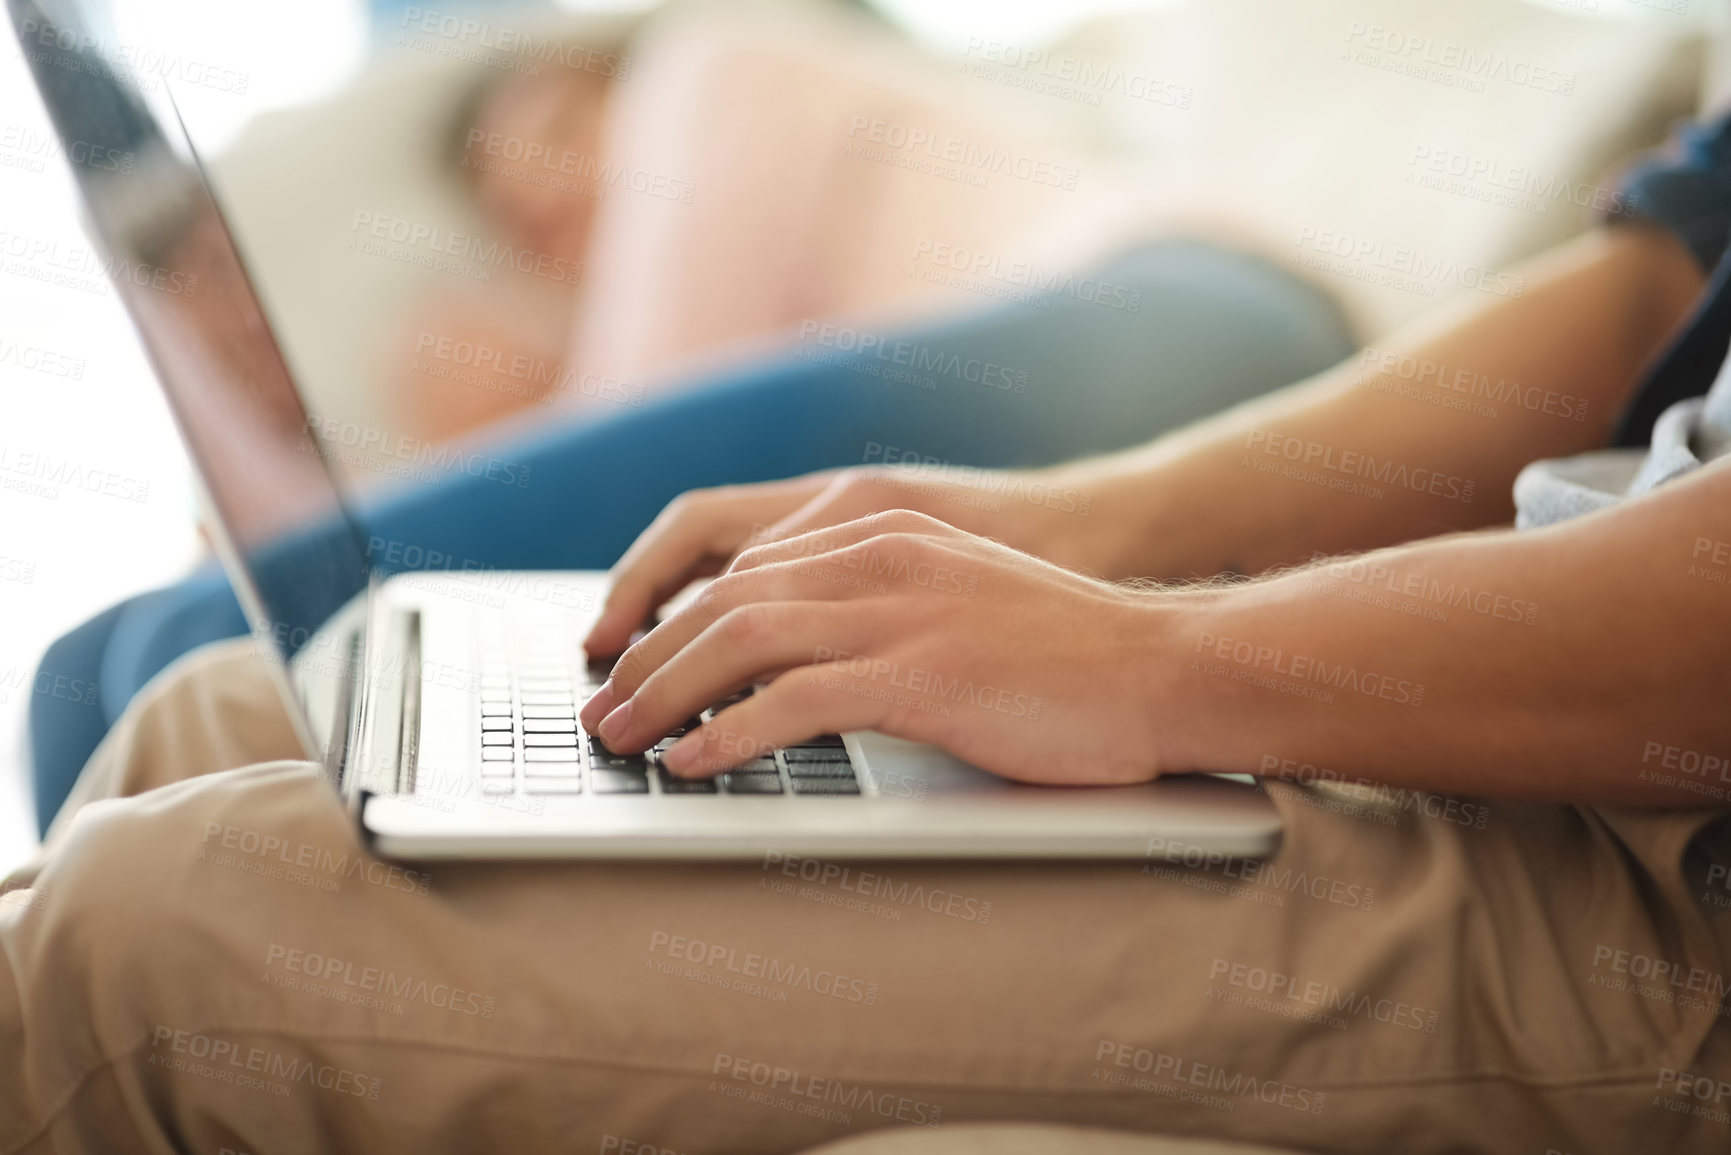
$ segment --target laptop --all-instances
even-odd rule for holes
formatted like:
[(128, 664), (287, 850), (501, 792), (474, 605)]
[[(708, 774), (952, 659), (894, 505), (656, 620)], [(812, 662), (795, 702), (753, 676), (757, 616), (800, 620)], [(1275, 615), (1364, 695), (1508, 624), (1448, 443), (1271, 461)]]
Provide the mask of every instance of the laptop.
[[(370, 540), (303, 403), (198, 157), (162, 79), (133, 70), (141, 43), (101, 0), (7, 0), (16, 33), (80, 187), (92, 236), (139, 333), (199, 475), (208, 529), (309, 758), (320, 763), (368, 842), (380, 855), (417, 860), (467, 858), (741, 859), (777, 854), (817, 858), (1174, 859), (1200, 863), (1271, 854), (1281, 830), (1274, 808), (1251, 778), (1200, 774), (1117, 788), (1047, 788), (1009, 783), (936, 749), (870, 732), (826, 735), (770, 753), (714, 781), (675, 781), (647, 755), (617, 756), (583, 731), (576, 713), (608, 672), (579, 647), (606, 589), (604, 573), (423, 569), (414, 544)], [(697, 726), (731, 703), (719, 702), (685, 725)]]

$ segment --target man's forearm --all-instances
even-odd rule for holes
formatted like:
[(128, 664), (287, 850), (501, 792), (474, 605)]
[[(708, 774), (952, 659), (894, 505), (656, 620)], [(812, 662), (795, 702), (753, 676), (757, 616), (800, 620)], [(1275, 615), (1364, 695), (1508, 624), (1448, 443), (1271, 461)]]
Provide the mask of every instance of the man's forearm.
[(1730, 459), (1608, 511), (1540, 531), (1484, 531), (1401, 546), (1234, 587), (1166, 594), (1166, 688), (1152, 691), (1178, 723), (1162, 759), (1175, 768), (1236, 770), (1278, 775), (1306, 766), (1339, 776), (1447, 792), (1625, 804), (1722, 805), (1731, 798), (1731, 584), (1731, 463)]
[(1701, 286), (1701, 276), (1681, 244), (1652, 229), (1627, 227), (1596, 232), (1530, 263), (1522, 272), (1522, 297), (1462, 303), (1315, 378), (1132, 451), (1051, 471), (1067, 487), (1094, 494), (1093, 513), (1104, 539), (1093, 551), (1105, 576), (1185, 578), (1229, 572), (1254, 573), (1328, 553), (1359, 551), (1435, 534), (1502, 523), (1511, 518), (1510, 485), (1519, 469), (1536, 458), (1566, 455), (1602, 444), (1643, 362), (1684, 313)]

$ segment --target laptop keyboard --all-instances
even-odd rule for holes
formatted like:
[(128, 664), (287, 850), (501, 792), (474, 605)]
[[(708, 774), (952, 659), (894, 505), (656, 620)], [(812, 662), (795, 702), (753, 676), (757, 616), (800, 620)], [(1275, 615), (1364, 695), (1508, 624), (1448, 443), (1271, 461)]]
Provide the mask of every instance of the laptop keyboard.
[(577, 710), (607, 677), (611, 663), (591, 663), (582, 676), (574, 676), (568, 665), (553, 656), (512, 661), (495, 649), (482, 657), (479, 691), (481, 781), (483, 794), (587, 795), (808, 796), (843, 797), (861, 794), (855, 769), (840, 735), (829, 734), (762, 756), (712, 780), (676, 779), (656, 763), (656, 756), (716, 713), (749, 696), (749, 689), (716, 703), (674, 729), (647, 754), (618, 755), (579, 728)]

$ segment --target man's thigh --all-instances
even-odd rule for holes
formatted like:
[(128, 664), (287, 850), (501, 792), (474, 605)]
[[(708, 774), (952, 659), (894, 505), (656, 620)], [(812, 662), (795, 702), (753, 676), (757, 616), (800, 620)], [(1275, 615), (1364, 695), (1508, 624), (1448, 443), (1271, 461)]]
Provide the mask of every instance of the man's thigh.
[(1621, 1145), (1631, 1118), (1669, 1150), (1702, 1138), (1686, 1118), (1651, 1107), (1656, 1071), (1688, 1061), (1712, 1016), (1586, 984), (1596, 941), (1670, 958), (1681, 948), (1636, 918), (1640, 886), (1591, 817), (1563, 808), (1498, 807), (1484, 828), (1406, 813), (1392, 822), (1276, 786), (1289, 831), (1276, 860), (1231, 866), (862, 864), (773, 856), (743, 865), (387, 864), (368, 856), (315, 766), (282, 763), (215, 774), (92, 806), (65, 833), (28, 902), (0, 915), (0, 966), (14, 967), (17, 1022), (33, 1023), (5, 1072), (5, 1116), (48, 1128), (67, 1150), (121, 1150), (166, 1137), (192, 1150), (605, 1149), (610, 1137), (694, 1152), (792, 1150), (857, 1129), (981, 1118), (1043, 1118), (1361, 1150), (1482, 1147), (1586, 1151)]
[(208, 644), (184, 655), (149, 681), (96, 748), (83, 769), (47, 838), (51, 848), (79, 808), (98, 799), (135, 795), (166, 784), (209, 773), (274, 760), (305, 756), (284, 704), (269, 661), (258, 653), (252, 639), (236, 638)]
[[(867, 1125), (1026, 1115), (1375, 1148), (1392, 1118), (1458, 1138), (1466, 1125), (1575, 1150), (1573, 1096), (1651, 1111), (1656, 1069), (1685, 1067), (1700, 1018), (1591, 983), (1608, 940), (1631, 958), (1676, 958), (1662, 927), (1642, 925), (1640, 885), (1603, 829), (1573, 809), (1428, 805), (1390, 810), (1274, 786), (1289, 828), (1281, 854), (1268, 863), (1145, 863), (1032, 867), (845, 863), (780, 855), (732, 866), (386, 864), (367, 856), (316, 769), (283, 766), (176, 783), (296, 750), (275, 686), (245, 641), (206, 648), (152, 685), (91, 763), (87, 795), (149, 795), (93, 809), (55, 843), (55, 861), (9, 931), (41, 946), (18, 979), (32, 1009), (63, 1024), (27, 1052), (34, 1085), (113, 1061), (80, 1095), (192, 1107), (240, 1135), (330, 1124), (359, 1137), (380, 1128), (406, 1146), (490, 1137), (583, 1145), (613, 1136), (698, 1149), (793, 1147)], [(82, 998), (61, 1006), (46, 995), (48, 975), (77, 976)]]

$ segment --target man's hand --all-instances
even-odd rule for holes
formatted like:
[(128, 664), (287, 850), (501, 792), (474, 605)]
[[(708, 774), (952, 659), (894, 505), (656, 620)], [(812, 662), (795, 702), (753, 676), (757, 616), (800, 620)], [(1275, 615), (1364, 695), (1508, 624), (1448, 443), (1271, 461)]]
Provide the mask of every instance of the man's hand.
[[(1088, 516), (1087, 495), (1063, 489), (1044, 473), (998, 474), (972, 471), (963, 481), (909, 469), (870, 467), (818, 473), (781, 482), (691, 491), (671, 502), (614, 567), (612, 590), (584, 646), (593, 655), (618, 654), (653, 611), (695, 579), (717, 573), (744, 547), (778, 541), (873, 514), (896, 509), (915, 510), (972, 533), (989, 536), (1023, 551), (1069, 566), (1092, 567), (1090, 536), (1104, 527)], [(1021, 483), (1014, 487), (991, 484), (1004, 478)]]
[(869, 729), (940, 746), (957, 756), (1010, 779), (1053, 784), (1118, 784), (1153, 779), (1161, 769), (1159, 712), (1164, 597), (1091, 580), (915, 512), (894, 510), (747, 549), (698, 598), (624, 652), (609, 681), (583, 709), (583, 724), (619, 753), (641, 752), (705, 706), (757, 681), (769, 684), (681, 740), (661, 760), (675, 774), (704, 777), (823, 732)]

